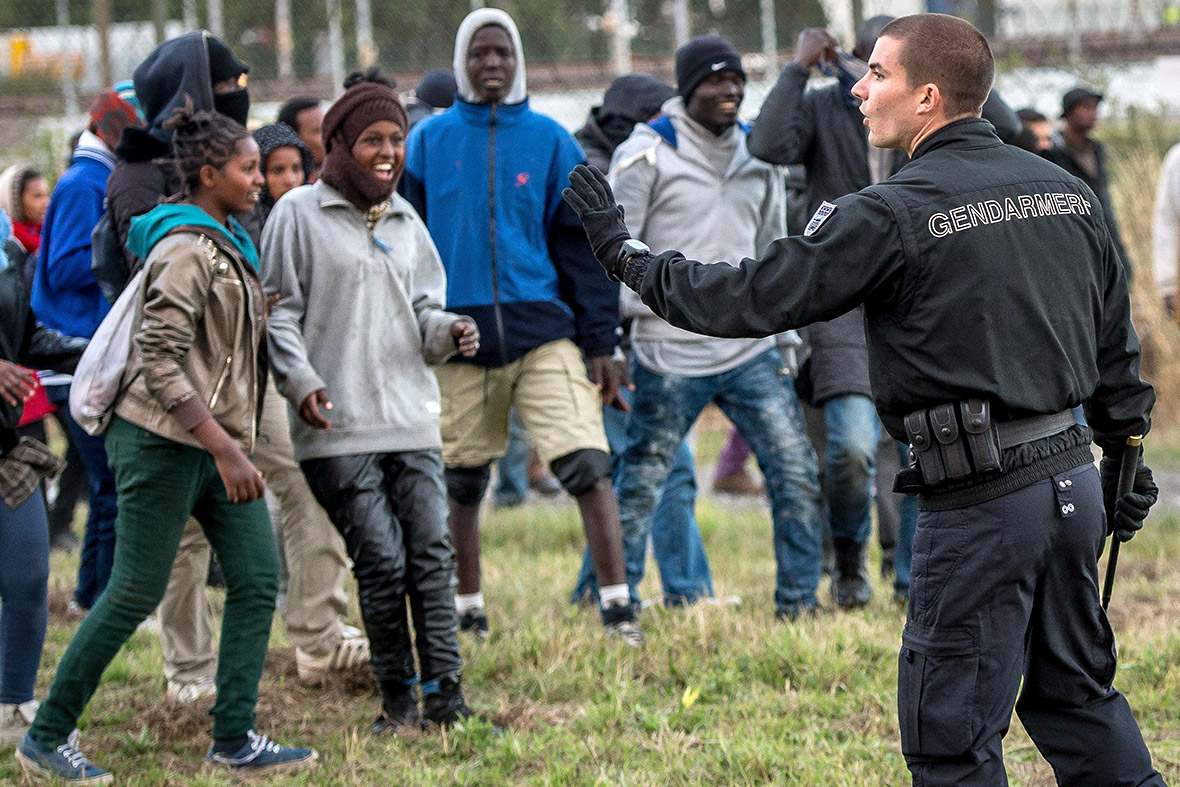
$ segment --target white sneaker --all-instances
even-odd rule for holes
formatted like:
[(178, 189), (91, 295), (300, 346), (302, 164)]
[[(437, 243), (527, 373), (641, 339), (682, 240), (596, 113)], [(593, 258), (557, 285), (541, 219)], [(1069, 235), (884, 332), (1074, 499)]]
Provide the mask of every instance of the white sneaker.
[(341, 639), (329, 653), (319, 656), (307, 652), (301, 649), (296, 648), (296, 663), (299, 680), (306, 686), (320, 686), (331, 672), (339, 672), (368, 664), (370, 660), (370, 645), (368, 640), (359, 629), (346, 625)]
[(193, 704), (205, 698), (215, 696), (217, 691), (215, 682), (209, 678), (200, 678), (192, 682), (168, 681), (166, 694), (168, 698), (182, 704)]
[(67, 606), (67, 616), (78, 618), (83, 618), (88, 614), (88, 610), (80, 606), (76, 600), (71, 600)]
[(36, 714), (39, 704), (35, 699), (19, 704), (0, 704), (0, 745), (11, 745), (19, 743), (29, 728)]

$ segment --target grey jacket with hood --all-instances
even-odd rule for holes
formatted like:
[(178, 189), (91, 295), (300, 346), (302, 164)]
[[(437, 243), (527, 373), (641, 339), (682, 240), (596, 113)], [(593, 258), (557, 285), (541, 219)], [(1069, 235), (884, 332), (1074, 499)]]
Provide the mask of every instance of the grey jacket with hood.
[[(691, 247), (694, 260), (739, 260), (743, 257), (757, 257), (775, 240), (786, 235), (784, 175), (780, 169), (752, 157), (746, 148), (746, 131), (737, 124), (719, 137), (688, 118), (682, 97), (672, 97), (662, 106), (663, 116), (652, 123), (637, 125), (629, 138), (615, 150), (609, 177), (618, 203), (623, 206), (629, 231), (654, 249)], [(717, 374), (733, 368), (774, 346), (774, 339), (723, 339), (706, 337), (677, 328), (655, 315), (630, 289), (622, 289), (621, 315), (633, 318), (631, 334), (636, 361), (657, 374), (695, 377)], [(723, 170), (717, 164), (728, 161)]]

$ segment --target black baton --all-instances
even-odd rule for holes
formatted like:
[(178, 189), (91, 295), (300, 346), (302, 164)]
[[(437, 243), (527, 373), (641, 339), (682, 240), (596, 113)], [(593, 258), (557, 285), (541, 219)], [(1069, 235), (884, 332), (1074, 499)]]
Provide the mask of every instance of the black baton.
[[(1132, 491), (1137, 470), (1142, 441), (1142, 435), (1127, 437), (1126, 446), (1121, 462), (1115, 502), (1117, 506), (1117, 500)], [(1106, 570), (1102, 598), (1102, 604), (1104, 611), (1108, 608), (1112, 593), (1120, 546), (1121, 542), (1114, 533), (1114, 525), (1113, 521), (1109, 524), (1112, 530), (1111, 547)], [(1113, 517), (1115, 511), (1112, 507), (1111, 516)]]

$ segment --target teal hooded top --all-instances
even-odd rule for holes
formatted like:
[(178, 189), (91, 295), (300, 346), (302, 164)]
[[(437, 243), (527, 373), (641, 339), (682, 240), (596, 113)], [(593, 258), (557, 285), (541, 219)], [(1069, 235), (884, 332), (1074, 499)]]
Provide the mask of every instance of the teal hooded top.
[(202, 209), (192, 204), (164, 203), (148, 212), (132, 219), (127, 242), (127, 249), (141, 259), (146, 260), (154, 246), (175, 228), (183, 226), (208, 227), (219, 231), (231, 241), (244, 258), (257, 270), (259, 266), (258, 253), (246, 230), (231, 216), (228, 220), (228, 226), (220, 223)]

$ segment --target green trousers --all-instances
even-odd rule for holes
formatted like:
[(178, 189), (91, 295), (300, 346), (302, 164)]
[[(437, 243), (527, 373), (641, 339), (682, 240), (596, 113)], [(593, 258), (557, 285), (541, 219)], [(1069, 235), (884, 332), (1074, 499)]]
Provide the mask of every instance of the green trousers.
[(227, 591), (216, 680), (218, 697), (212, 711), (214, 740), (242, 737), (254, 726), (254, 711), (272, 622), (279, 577), (277, 550), (264, 500), (232, 505), (209, 452), (163, 438), (116, 417), (106, 433), (106, 450), (118, 487), (115, 563), (109, 584), (80, 626), (58, 666), (49, 695), (41, 705), (29, 734), (41, 747), (51, 748), (64, 743), (100, 682), (103, 672), (142, 621), (154, 610), (164, 594), (185, 523), (191, 515), (199, 521), (223, 568)]

